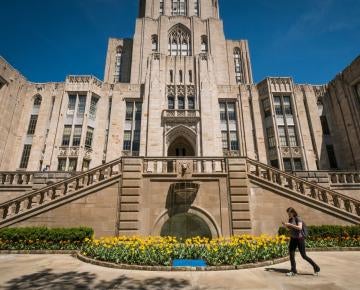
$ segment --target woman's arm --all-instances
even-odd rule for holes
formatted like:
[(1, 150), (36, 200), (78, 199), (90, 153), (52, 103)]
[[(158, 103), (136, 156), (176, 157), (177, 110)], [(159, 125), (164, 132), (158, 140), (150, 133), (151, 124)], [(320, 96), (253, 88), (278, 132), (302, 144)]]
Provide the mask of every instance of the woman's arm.
[(296, 225), (289, 223), (285, 223), (284, 225), (289, 228), (289, 227), (293, 228), (297, 230), (302, 230), (302, 222), (299, 222), (298, 225)]

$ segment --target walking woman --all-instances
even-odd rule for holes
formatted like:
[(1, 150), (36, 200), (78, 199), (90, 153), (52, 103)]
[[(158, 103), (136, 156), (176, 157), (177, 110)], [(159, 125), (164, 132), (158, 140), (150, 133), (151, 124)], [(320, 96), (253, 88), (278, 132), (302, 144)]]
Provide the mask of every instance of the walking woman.
[(313, 267), (314, 271), (314, 275), (318, 275), (320, 271), (320, 267), (310, 258), (306, 255), (305, 244), (305, 239), (303, 231), (302, 232), (303, 226), (303, 221), (298, 215), (294, 208), (289, 207), (287, 211), (289, 218), (289, 222), (282, 224), (290, 230), (290, 237), (289, 250), (291, 266), (291, 271), (285, 275), (289, 276), (293, 276), (297, 274), (295, 255), (296, 248), (298, 248), (301, 255), (303, 259), (310, 263)]

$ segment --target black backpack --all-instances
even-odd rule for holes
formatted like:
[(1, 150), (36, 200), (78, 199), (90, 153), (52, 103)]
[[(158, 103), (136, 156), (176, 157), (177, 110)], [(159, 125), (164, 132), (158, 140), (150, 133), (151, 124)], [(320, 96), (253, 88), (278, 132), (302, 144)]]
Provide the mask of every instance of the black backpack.
[[(303, 220), (302, 222), (302, 226), (301, 233), (304, 238), (307, 238), (308, 236), (308, 230), (307, 226)], [(298, 224), (298, 220), (296, 216), (295, 218), (296, 224)]]

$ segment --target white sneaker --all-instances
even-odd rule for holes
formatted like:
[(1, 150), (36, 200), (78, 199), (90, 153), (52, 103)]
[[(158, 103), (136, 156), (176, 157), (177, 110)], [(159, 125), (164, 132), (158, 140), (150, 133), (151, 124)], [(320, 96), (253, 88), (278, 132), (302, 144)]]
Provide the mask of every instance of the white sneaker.
[(296, 275), (297, 274), (291, 271), (287, 273), (286, 272), (286, 276), (291, 277)]

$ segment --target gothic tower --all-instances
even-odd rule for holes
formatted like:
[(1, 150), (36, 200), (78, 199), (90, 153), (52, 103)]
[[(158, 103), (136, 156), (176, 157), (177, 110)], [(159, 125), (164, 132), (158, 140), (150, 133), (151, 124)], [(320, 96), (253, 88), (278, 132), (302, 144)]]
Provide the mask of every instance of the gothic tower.
[[(222, 141), (226, 142), (222, 134), (226, 134), (226, 141), (229, 146), (228, 150), (240, 155), (239, 132), (235, 121), (236, 107), (232, 102), (225, 101), (219, 104), (218, 88), (222, 86), (246, 84), (252, 84), (252, 74), (247, 41), (227, 41), (224, 36), (223, 23), (219, 16), (218, 0), (140, 0), (139, 17), (136, 21), (134, 40), (110, 40), (105, 77), (105, 81), (110, 83), (125, 82), (142, 86), (142, 124), (131, 137), (140, 138), (140, 155), (149, 156), (223, 156)], [(220, 114), (229, 121), (223, 129), (220, 120)]]

